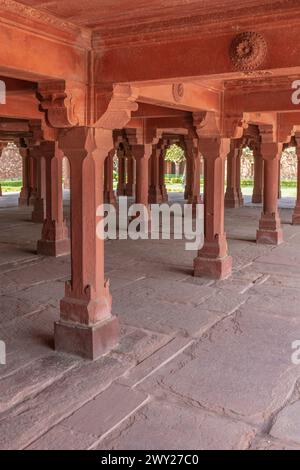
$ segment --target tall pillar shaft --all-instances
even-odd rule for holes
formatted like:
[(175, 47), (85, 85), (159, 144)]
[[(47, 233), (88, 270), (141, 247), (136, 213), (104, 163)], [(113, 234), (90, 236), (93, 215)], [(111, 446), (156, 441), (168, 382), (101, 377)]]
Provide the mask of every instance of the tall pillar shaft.
[(150, 174), (149, 197), (149, 203), (154, 204), (160, 204), (162, 201), (162, 195), (160, 183), (161, 182), (160, 173), (160, 160), (162, 148), (159, 144), (154, 144), (152, 152), (150, 158)]
[(148, 205), (149, 179), (149, 159), (152, 152), (152, 145), (148, 144), (144, 145), (136, 144), (132, 146), (132, 154), (136, 161), (136, 204), (143, 204), (146, 208)]
[(240, 148), (236, 158), (236, 187), (237, 195), (239, 203), (239, 207), (241, 207), (244, 205), (244, 201), (242, 192), (241, 187), (241, 158), (243, 149), (241, 148)]
[(101, 224), (104, 212), (98, 212), (103, 202), (104, 176), (104, 160), (113, 147), (112, 132), (107, 130), (101, 129), (74, 128), (61, 138), (60, 143), (61, 147), (70, 160), (72, 185), (71, 210), (72, 217), (71, 226), (71, 250), (72, 280), (66, 283), (65, 295), (60, 304), (60, 321), (55, 324), (55, 348), (91, 359), (95, 359), (109, 350), (117, 343), (119, 335), (118, 321), (111, 311), (112, 302), (109, 290), (109, 282), (105, 279), (104, 270), (104, 249), (103, 228)]
[(126, 191), (125, 189), (126, 196), (131, 197), (135, 195), (135, 161), (134, 159), (131, 155), (127, 157), (127, 176)]
[(281, 190), (281, 162), (279, 157), (278, 168), (278, 199), (281, 199), (282, 195)]
[(238, 159), (238, 155), (240, 151), (239, 146), (240, 144), (234, 140), (231, 140), (230, 151), (227, 157), (227, 183), (225, 195), (225, 207), (231, 208), (235, 208), (240, 206), (240, 197), (238, 191), (237, 184), (238, 178), (237, 173)]
[(116, 200), (115, 193), (113, 187), (113, 161), (115, 153), (114, 149), (109, 152), (109, 153), (104, 163), (104, 202), (107, 203), (115, 205), (116, 204)]
[(29, 176), (30, 182), (30, 186), (29, 205), (35, 206), (34, 205), (35, 201), (37, 197), (37, 159), (31, 156), (32, 148), (29, 151), (29, 172), (30, 178)]
[(263, 204), (263, 211), (259, 223), (259, 229), (257, 232), (257, 243), (274, 244), (280, 244), (283, 240), (282, 230), (278, 210), (278, 172), (279, 168), (278, 163), (282, 148), (282, 144), (272, 143), (262, 143), (261, 148), (262, 156), (264, 160), (264, 181)]
[(259, 145), (253, 150), (254, 160), (254, 184), (252, 198), (252, 203), (262, 203), (263, 199), (263, 168), (264, 162), (262, 158), (260, 149), (260, 145)]
[(125, 155), (123, 156), (118, 155), (118, 178), (117, 195), (120, 196), (124, 196), (126, 192), (126, 160)]
[(37, 169), (37, 190), (36, 197), (34, 201), (34, 208), (32, 214), (32, 221), (36, 223), (43, 223), (46, 215), (45, 208), (46, 184), (46, 163), (44, 157), (40, 153), (40, 148), (39, 146), (32, 149), (32, 155), (34, 159), (35, 157)]
[[(295, 206), (293, 213), (292, 220), (293, 225), (300, 225), (300, 138), (299, 138), (297, 142), (296, 150), (297, 158), (297, 194)], [(298, 142), (299, 140), (299, 145), (298, 147)]]
[(29, 164), (30, 166), (29, 157), (29, 151), (27, 147), (21, 147), (19, 150), (20, 154), (22, 158), (22, 186), (18, 202), (19, 206), (28, 206), (29, 202), (30, 190), (30, 169)]
[(66, 223), (63, 216), (62, 179), (62, 162), (63, 154), (58, 147), (58, 142), (42, 142), (40, 147), (41, 155), (45, 158), (46, 178), (46, 217), (43, 226), (41, 239), (38, 241), (37, 250), (39, 254), (51, 256), (59, 256), (68, 254), (70, 250), (70, 242), (68, 236), (68, 231)]
[(159, 159), (159, 183), (161, 194), (162, 202), (166, 202), (168, 201), (168, 197), (167, 188), (165, 182), (166, 165), (165, 156), (166, 150), (165, 145), (162, 145), (161, 148)]
[(217, 138), (199, 138), (199, 147), (204, 159), (204, 215), (205, 219), (204, 236), (204, 244), (194, 261), (194, 275), (207, 277), (217, 279), (221, 279), (227, 277), (231, 274), (232, 262), (232, 258), (228, 256), (226, 236), (224, 229), (224, 189), (225, 157), (229, 150), (229, 140)]
[(189, 200), (192, 196), (192, 192), (193, 164), (193, 160), (192, 155), (188, 154), (188, 152), (186, 152), (186, 178), (185, 185), (184, 198), (185, 200)]

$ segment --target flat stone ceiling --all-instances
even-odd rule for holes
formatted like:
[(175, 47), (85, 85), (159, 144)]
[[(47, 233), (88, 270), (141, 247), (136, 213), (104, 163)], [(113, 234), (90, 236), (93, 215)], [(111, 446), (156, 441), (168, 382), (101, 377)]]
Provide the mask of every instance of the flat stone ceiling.
[(220, 19), (231, 9), (249, 8), (248, 13), (250, 17), (256, 6), (260, 7), (273, 5), (281, 9), (295, 4), (294, 0), (289, 0), (286, 2), (277, 2), (273, 0), (244, 0), (241, 5), (240, 0), (131, 0), (58, 0), (52, 1), (30, 0), (20, 0), (19, 3), (38, 9), (74, 23), (80, 26), (96, 29), (101, 29), (105, 27), (115, 27), (115, 28), (145, 23), (153, 21), (170, 19), (170, 21), (179, 17), (187, 17), (193, 15), (217, 14)]

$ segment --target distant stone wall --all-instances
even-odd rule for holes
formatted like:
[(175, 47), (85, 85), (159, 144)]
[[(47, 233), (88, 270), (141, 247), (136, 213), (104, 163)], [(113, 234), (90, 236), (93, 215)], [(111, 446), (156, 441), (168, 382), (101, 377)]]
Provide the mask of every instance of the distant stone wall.
[(22, 159), (17, 149), (14, 151), (5, 152), (5, 147), (2, 151), (0, 158), (0, 180), (7, 179), (22, 179)]
[[(282, 153), (281, 160), (281, 180), (297, 180), (297, 157), (294, 149), (288, 149)], [(253, 153), (250, 151), (245, 149), (241, 157), (241, 179), (253, 179), (254, 175), (254, 162)]]

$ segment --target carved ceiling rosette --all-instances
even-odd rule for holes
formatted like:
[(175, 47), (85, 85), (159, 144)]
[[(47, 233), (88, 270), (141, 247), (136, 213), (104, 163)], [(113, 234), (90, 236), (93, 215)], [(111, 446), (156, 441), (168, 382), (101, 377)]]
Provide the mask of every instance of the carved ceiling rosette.
[(243, 32), (234, 37), (231, 43), (230, 48), (230, 57), (233, 64), (236, 69), (242, 71), (248, 72), (256, 69), (260, 67), (263, 63), (266, 57), (267, 51), (267, 44), (264, 37), (260, 33), (254, 32)]

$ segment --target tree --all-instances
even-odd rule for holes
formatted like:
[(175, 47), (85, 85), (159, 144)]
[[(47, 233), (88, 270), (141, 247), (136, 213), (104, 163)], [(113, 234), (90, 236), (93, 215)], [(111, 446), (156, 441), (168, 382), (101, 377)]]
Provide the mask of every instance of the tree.
[(175, 144), (173, 144), (167, 149), (166, 153), (165, 160), (170, 162), (175, 163), (176, 171), (176, 175), (180, 174), (179, 173), (179, 165), (184, 161), (185, 157), (184, 152), (182, 148)]

